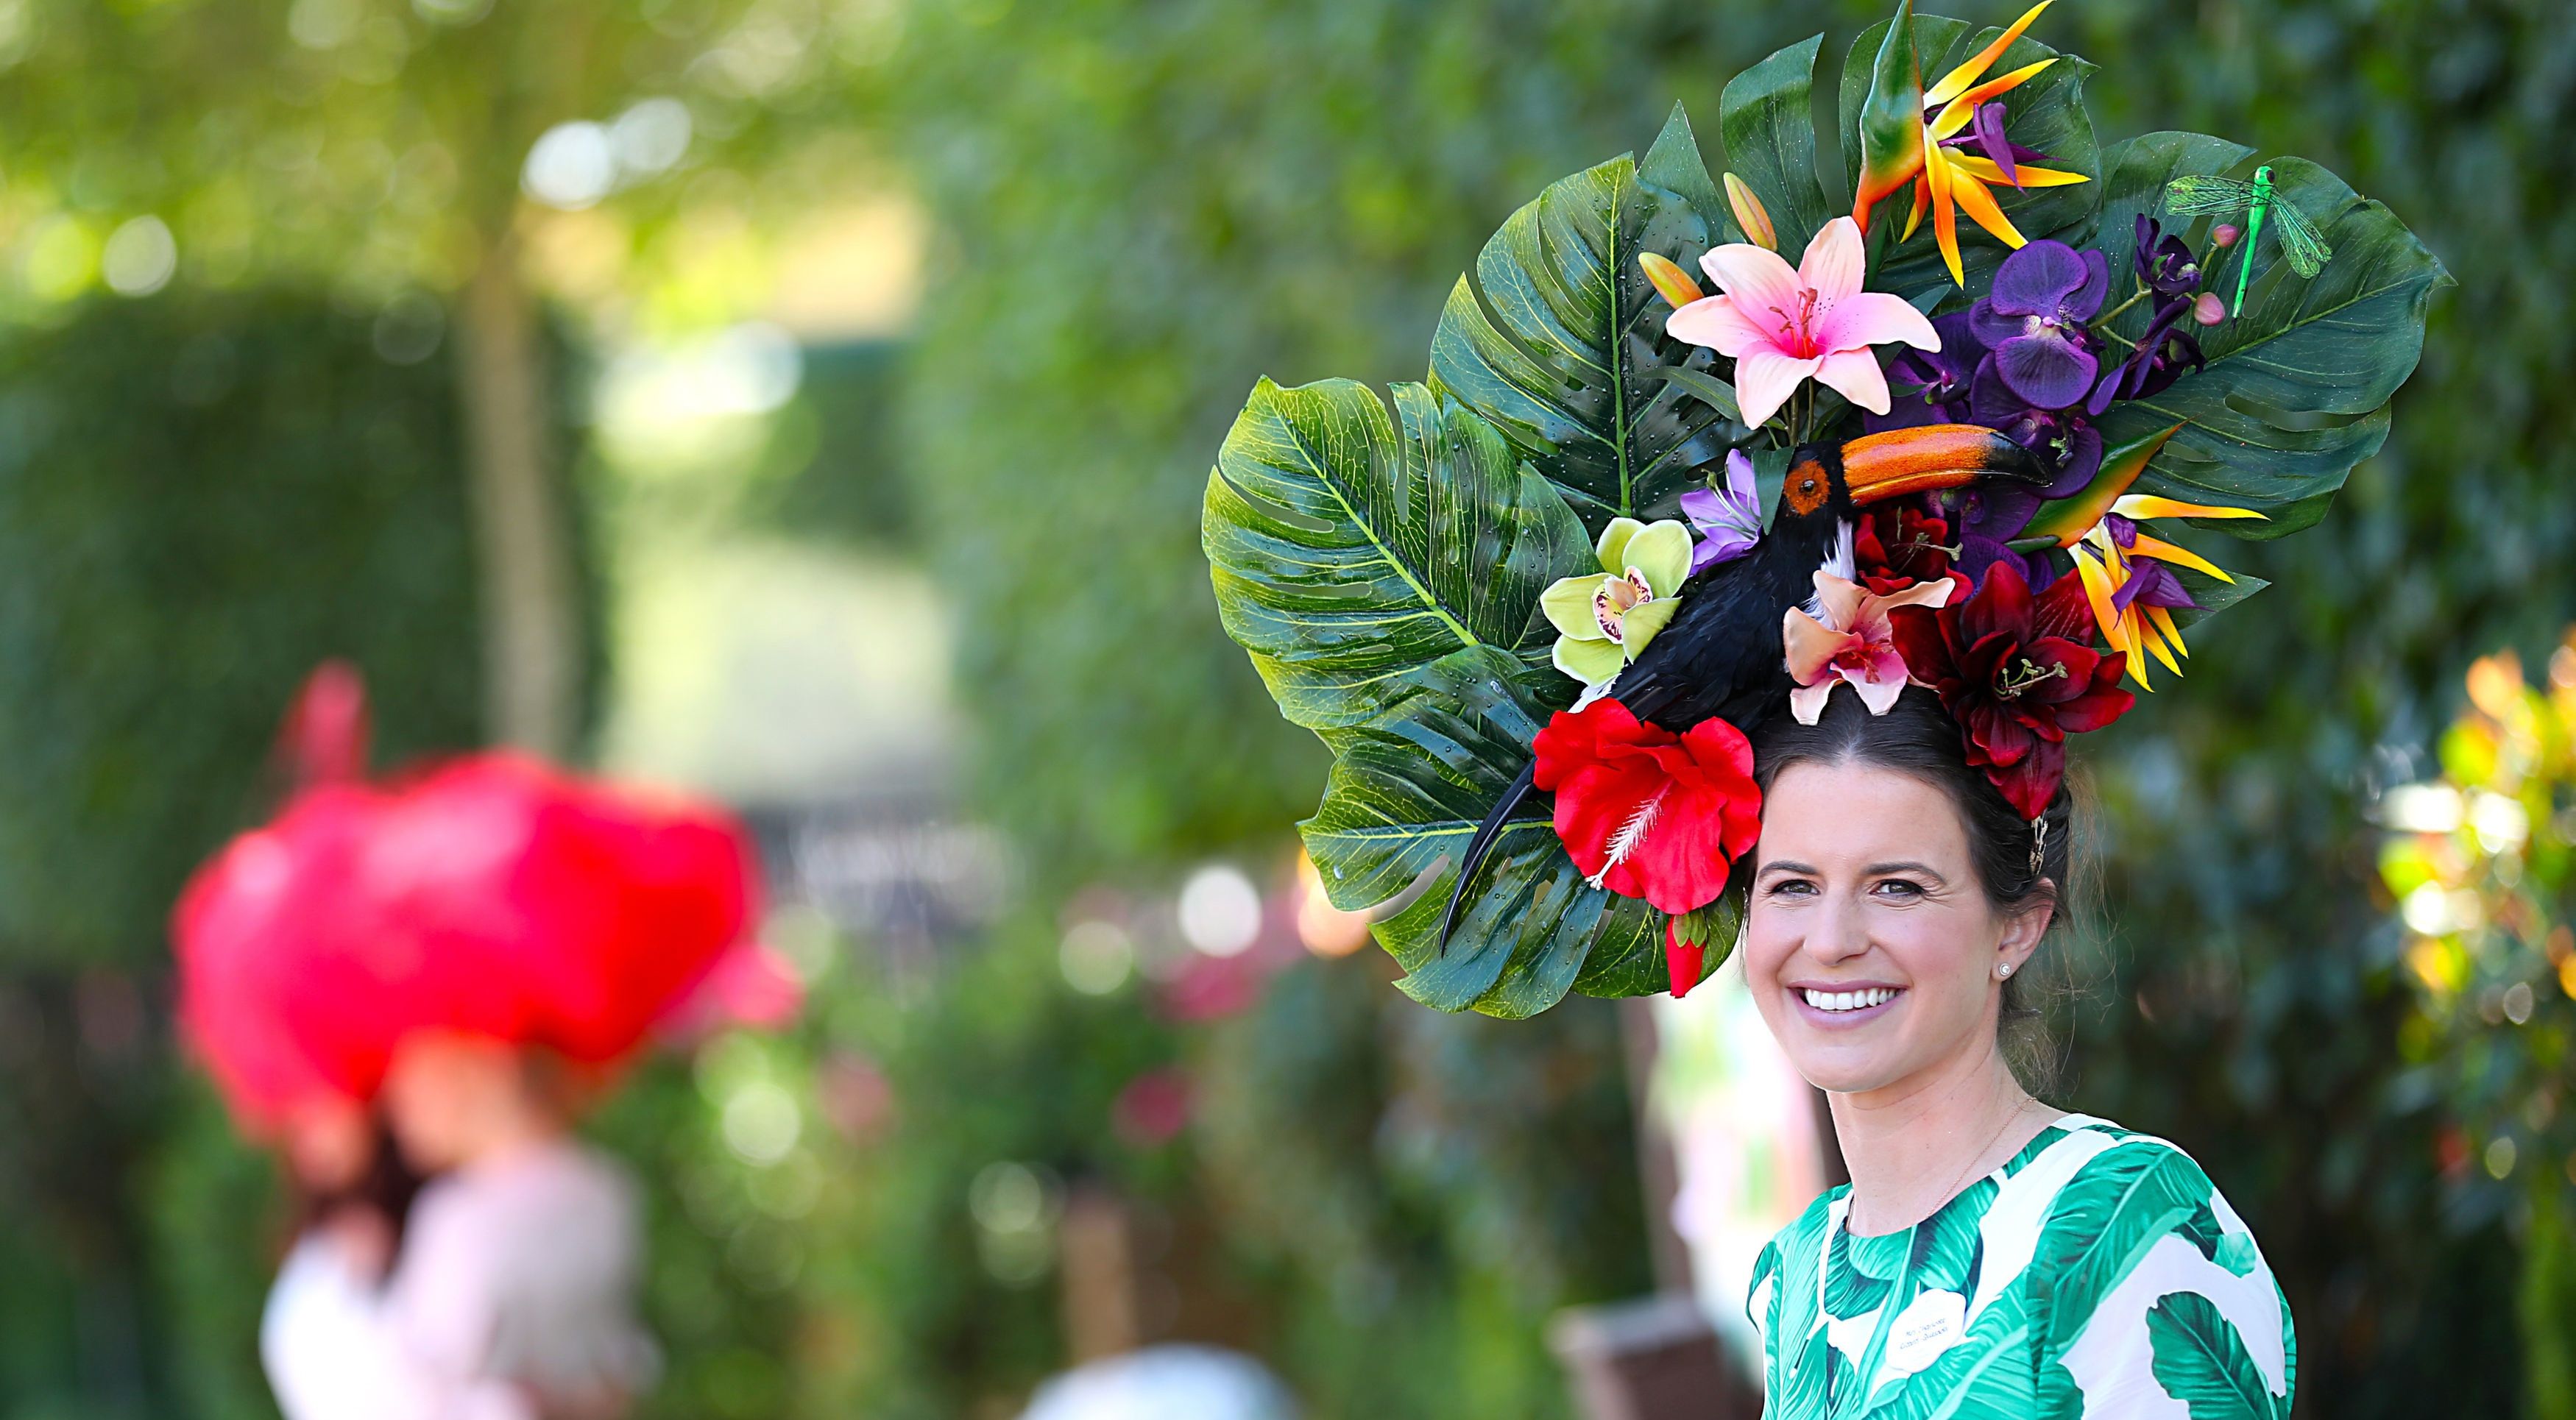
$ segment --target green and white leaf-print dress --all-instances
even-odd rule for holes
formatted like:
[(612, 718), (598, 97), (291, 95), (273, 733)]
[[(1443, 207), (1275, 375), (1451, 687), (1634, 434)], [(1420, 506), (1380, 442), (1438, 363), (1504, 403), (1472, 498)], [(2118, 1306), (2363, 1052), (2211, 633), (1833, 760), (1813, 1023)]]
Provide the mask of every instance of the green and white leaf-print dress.
[(1849, 1186), (1828, 1190), (1761, 1252), (1747, 1309), (1765, 1341), (1766, 1420), (2004, 1420), (2281, 1420), (2290, 1413), (2296, 1347), (2287, 1303), (2246, 1226), (2191, 1157), (2167, 1142), (2085, 1116), (2067, 1115), (1922, 1222), (1899, 1233), (1857, 1238), (1844, 1228)]

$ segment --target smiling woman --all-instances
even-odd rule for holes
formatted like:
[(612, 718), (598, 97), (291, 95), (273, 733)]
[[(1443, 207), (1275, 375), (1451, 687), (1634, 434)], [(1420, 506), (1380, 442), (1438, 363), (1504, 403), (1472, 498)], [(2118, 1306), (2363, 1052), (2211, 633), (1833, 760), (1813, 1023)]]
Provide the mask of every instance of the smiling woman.
[(2287, 1415), (2296, 1355), (2286, 1304), (2246, 1226), (2190, 1158), (2168, 1143), (2054, 1109), (2032, 1096), (2007, 1056), (2011, 1028), (2035, 1023), (2026, 970), (2048, 950), (2070, 868), (2069, 794), (2062, 782), (2030, 820), (1964, 754), (1959, 730), (1933, 692), (1917, 686), (1876, 715), (1855, 695), (1830, 696), (1815, 723), (1778, 715), (1756, 736), (1756, 776), (1765, 796), (1742, 955), (1752, 996), (1794, 1066), (1827, 1094), (1852, 1183), (1825, 1193), (1762, 1253), (1747, 1309), (1765, 1339), (1765, 1379), (1773, 1420), (1821, 1420), (1894, 1403), (1900, 1412), (2106, 1418), (2187, 1412), (2196, 1420)]

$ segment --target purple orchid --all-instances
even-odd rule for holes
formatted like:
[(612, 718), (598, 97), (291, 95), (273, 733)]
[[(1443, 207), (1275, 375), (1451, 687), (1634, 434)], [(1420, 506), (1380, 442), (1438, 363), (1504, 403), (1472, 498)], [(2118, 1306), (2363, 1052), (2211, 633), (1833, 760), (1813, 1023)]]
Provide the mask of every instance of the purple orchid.
[(1913, 391), (1896, 398), (1890, 411), (1883, 415), (1864, 415), (1864, 429), (1872, 432), (1967, 420), (1973, 379), (1986, 350), (1976, 339), (1968, 312), (1961, 311), (1933, 318), (1932, 326), (1941, 343), (1938, 350), (1926, 352), (1904, 347), (1886, 362), (1892, 384)]
[[(2126, 562), (2128, 577), (2111, 594), (2111, 605), (2121, 612), (2138, 603), (2169, 610), (2194, 609), (2198, 607), (2173, 571), (2164, 561), (2146, 557), (2131, 557)], [(2135, 547), (2138, 532), (2136, 522), (2115, 512), (2104, 516), (2103, 527), (2124, 553)]]
[(1680, 508), (1700, 537), (1694, 546), (1689, 572), (1692, 576), (1713, 565), (1733, 560), (1747, 553), (1761, 539), (1760, 506), (1752, 462), (1742, 450), (1732, 450), (1725, 460), (1726, 477), (1724, 489), (1696, 488), (1682, 494)]
[(2186, 364), (2196, 370), (2205, 367), (2205, 358), (2196, 338), (2181, 328), (2183, 321), (2194, 313), (2195, 297), (2179, 293), (2162, 303), (2133, 351), (2104, 375), (2085, 404), (2087, 413), (2099, 418), (2115, 400), (2146, 398), (2164, 390), (2179, 378)]
[(2197, 261), (2186, 242), (2178, 237), (2161, 233), (2160, 224), (2143, 213), (2135, 218), (2135, 245), (2133, 267), (2141, 284), (2161, 297), (2188, 295), (2197, 290), (2202, 275)]
[(2018, 186), (2020, 181), (2016, 165), (2021, 162), (2047, 161), (2051, 155), (2012, 142), (2005, 134), (2007, 111), (2000, 101), (1981, 104), (1975, 109), (1968, 129), (1941, 141), (1941, 146), (1959, 148), (1977, 147), (1999, 169), (2005, 182)]
[(1972, 331), (1990, 350), (1995, 372), (2015, 397), (2036, 410), (2063, 410), (2080, 402), (2093, 387), (2100, 367), (2086, 322), (2100, 310), (2108, 288), (2108, 262), (2099, 250), (2078, 251), (2063, 243), (2045, 239), (2028, 243), (2002, 261), (1990, 294), (1970, 308)]

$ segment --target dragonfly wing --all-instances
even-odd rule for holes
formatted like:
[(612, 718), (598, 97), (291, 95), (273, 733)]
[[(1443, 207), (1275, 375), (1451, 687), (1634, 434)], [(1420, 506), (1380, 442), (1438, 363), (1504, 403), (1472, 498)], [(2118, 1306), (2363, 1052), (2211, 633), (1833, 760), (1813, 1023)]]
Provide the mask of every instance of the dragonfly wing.
[(2279, 224), (2279, 237), (2282, 249), (2293, 268), (2303, 278), (2315, 278), (2332, 258), (2332, 252), (2313, 223), (2295, 206), (2285, 201), (2276, 201), (2273, 210)]
[(2165, 190), (2165, 205), (2170, 212), (2183, 216), (2224, 215), (2242, 211), (2250, 206), (2255, 191), (2251, 184), (2228, 178), (2199, 175), (2187, 175), (2171, 179)]

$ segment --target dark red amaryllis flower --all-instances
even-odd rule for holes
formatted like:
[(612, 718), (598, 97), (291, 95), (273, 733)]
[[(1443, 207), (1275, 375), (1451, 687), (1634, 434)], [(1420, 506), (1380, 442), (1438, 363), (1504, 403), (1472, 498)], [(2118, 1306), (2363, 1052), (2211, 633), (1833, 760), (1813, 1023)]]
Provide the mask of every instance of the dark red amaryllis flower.
[(2020, 570), (2008, 562), (1997, 562), (1967, 601), (1942, 608), (1896, 608), (1891, 613), (1892, 639), (1914, 679), (1933, 688), (1967, 737), (1966, 756), (2025, 818), (2039, 818), (2063, 779), (2065, 734), (2101, 729), (2131, 708), (2135, 695), (2119, 686), (2126, 656), (2099, 652), (2089, 645), (2089, 613), (2075, 578), (2064, 578), (2034, 599)]
[(1554, 824), (1573, 861), (1592, 883), (1625, 896), (1642, 898), (1666, 913), (1688, 913), (1721, 895), (1732, 863), (1758, 838), (1760, 793), (1753, 780), (1750, 743), (1736, 727), (1714, 716), (1679, 735), (1639, 720), (1615, 698), (1605, 697), (1578, 711), (1557, 713), (1535, 739), (1535, 786), (1555, 794)]
[[(1855, 527), (1855, 561), (1861, 584), (1871, 593), (1885, 595), (1916, 583), (1939, 580), (1950, 572), (1956, 547), (1949, 545), (1950, 521), (1907, 504), (1882, 503), (1871, 507)], [(1964, 585), (1954, 598), (1965, 593)]]

